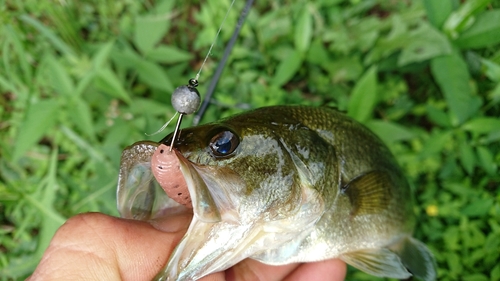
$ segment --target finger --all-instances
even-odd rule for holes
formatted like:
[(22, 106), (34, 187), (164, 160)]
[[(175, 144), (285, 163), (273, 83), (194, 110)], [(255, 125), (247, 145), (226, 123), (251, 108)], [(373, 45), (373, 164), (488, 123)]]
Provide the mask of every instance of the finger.
[[(157, 230), (149, 224), (144, 222), (121, 219), (95, 213), (89, 213), (76, 216), (68, 220), (57, 232), (45, 253), (40, 263), (30, 280), (151, 280), (155, 275), (166, 263), (170, 254), (175, 246), (184, 234), (185, 229), (180, 229), (180, 224), (174, 224), (178, 231), (167, 233)], [(161, 225), (166, 228), (167, 223)]]
[(300, 266), (288, 276), (283, 281), (301, 281), (318, 280), (339, 281), (344, 280), (346, 275), (346, 264), (342, 261), (338, 259), (331, 259), (331, 260), (309, 263), (305, 263)]
[[(279, 280), (293, 281), (310, 280), (330, 280), (335, 281), (340, 280), (344, 280), (346, 273), (346, 266), (344, 262), (338, 259), (309, 263), (299, 264), (297, 263), (279, 266), (275, 266), (267, 265), (251, 259), (246, 259), (226, 271), (225, 280), (230, 281), (243, 281), (264, 280), (268, 281)], [(220, 281), (225, 279), (216, 279)]]
[(153, 227), (163, 232), (174, 233), (179, 231), (186, 232), (188, 228), (193, 216), (193, 212), (179, 212), (181, 213), (170, 214), (167, 216), (163, 216), (154, 220), (148, 221)]
[(295, 263), (291, 264), (276, 266), (267, 265), (252, 259), (246, 259), (241, 262), (230, 268), (225, 272), (225, 280), (230, 281), (243, 281), (264, 280), (268, 281), (281, 280), (287, 276), (296, 269), (299, 264)]

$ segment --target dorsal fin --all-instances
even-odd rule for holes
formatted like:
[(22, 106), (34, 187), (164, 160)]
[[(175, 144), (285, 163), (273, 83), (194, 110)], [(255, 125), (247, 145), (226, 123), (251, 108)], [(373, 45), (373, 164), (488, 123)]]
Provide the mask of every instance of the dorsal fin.
[(352, 206), (351, 215), (352, 216), (358, 215), (373, 214), (379, 213), (385, 210), (388, 206), (390, 198), (390, 191), (391, 179), (387, 172), (379, 171), (374, 171), (365, 173), (357, 177), (351, 181), (342, 188), (342, 192), (347, 195)]

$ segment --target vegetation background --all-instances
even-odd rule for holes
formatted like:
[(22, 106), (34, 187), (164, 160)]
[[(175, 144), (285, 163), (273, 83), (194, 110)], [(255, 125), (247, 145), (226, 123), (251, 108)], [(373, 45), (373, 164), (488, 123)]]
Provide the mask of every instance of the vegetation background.
[[(500, 280), (500, 144), (500, 0), (342, 0), (284, 1), (257, 1), (250, 12), (202, 123), (248, 109), (277, 104), (334, 105), (373, 129), (389, 146), (406, 172), (415, 195), (415, 212), (419, 219), (415, 235), (430, 247), (438, 262), (440, 280)], [(154, 132), (175, 113), (169, 102), (173, 88), (184, 84), (196, 74), (230, 4), (229, 0), (192, 1), (168, 0), (84, 0), (80, 1), (30, 0), (18, 1), (2, 0), (0, 8), (0, 280), (21, 280), (33, 271), (55, 230), (69, 217), (82, 212), (95, 211), (116, 215), (115, 191), (121, 152), (125, 146), (144, 139), (160, 140), (166, 133), (150, 137), (144, 134)], [(235, 4), (201, 75), (199, 90), (203, 95), (245, 1), (239, 0)], [(375, 278), (351, 269), (347, 280), (371, 280)]]

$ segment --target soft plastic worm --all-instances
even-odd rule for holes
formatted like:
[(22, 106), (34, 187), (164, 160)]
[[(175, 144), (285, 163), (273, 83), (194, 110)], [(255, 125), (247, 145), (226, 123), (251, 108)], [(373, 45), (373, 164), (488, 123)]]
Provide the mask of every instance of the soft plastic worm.
[(175, 151), (171, 151), (169, 146), (162, 144), (157, 147), (157, 148), (152, 157), (151, 162), (151, 168), (155, 178), (160, 185), (170, 198), (187, 207), (192, 208), (192, 203), (186, 182), (180, 169), (180, 163)]

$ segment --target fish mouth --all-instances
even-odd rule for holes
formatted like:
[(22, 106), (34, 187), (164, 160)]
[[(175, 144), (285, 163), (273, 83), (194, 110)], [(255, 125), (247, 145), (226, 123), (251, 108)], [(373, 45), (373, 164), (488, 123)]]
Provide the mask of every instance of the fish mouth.
[(230, 193), (242, 188), (242, 181), (239, 176), (227, 170), (219, 170), (208, 167), (198, 166), (188, 160), (174, 148), (175, 153), (179, 160), (180, 170), (187, 184), (188, 191), (192, 201), (192, 210), (170, 198), (156, 180), (151, 169), (152, 157), (160, 144), (148, 141), (142, 141), (125, 148), (122, 154), (117, 190), (117, 205), (119, 213), (123, 218), (147, 221), (162, 219), (174, 214), (193, 212), (193, 216), (186, 234), (173, 252), (167, 265), (157, 278), (159, 280), (191, 280), (200, 278), (209, 273), (222, 270), (238, 262), (235, 256), (240, 251), (236, 249), (243, 246), (241, 242), (251, 225), (237, 227), (239, 219), (236, 209), (238, 198)]
[[(163, 218), (173, 213), (177, 214), (182, 211), (190, 212), (189, 208), (169, 197), (155, 178), (155, 176), (151, 169), (152, 157), (161, 144), (149, 141), (140, 141), (124, 149), (122, 153), (117, 190), (117, 207), (121, 217), (126, 218), (146, 221), (158, 218)], [(218, 205), (224, 210), (234, 207), (227, 198), (221, 191), (215, 192), (216, 196), (215, 201), (212, 197), (211, 192), (200, 173), (204, 168), (196, 169), (195, 164), (186, 159), (178, 150), (172, 149), (179, 161), (182, 176), (186, 182), (189, 195), (191, 199), (194, 214), (200, 221), (208, 223), (213, 223), (221, 221), (221, 216)], [(215, 179), (208, 178), (209, 185), (213, 185)], [(207, 174), (211, 171), (205, 171)]]
[(159, 145), (158, 143), (149, 141), (139, 141), (124, 149), (122, 153), (117, 188), (117, 208), (121, 217), (124, 218), (146, 221), (166, 216), (183, 212), (189, 212), (188, 208), (178, 203), (167, 196), (155, 179), (150, 167), (152, 156)]

